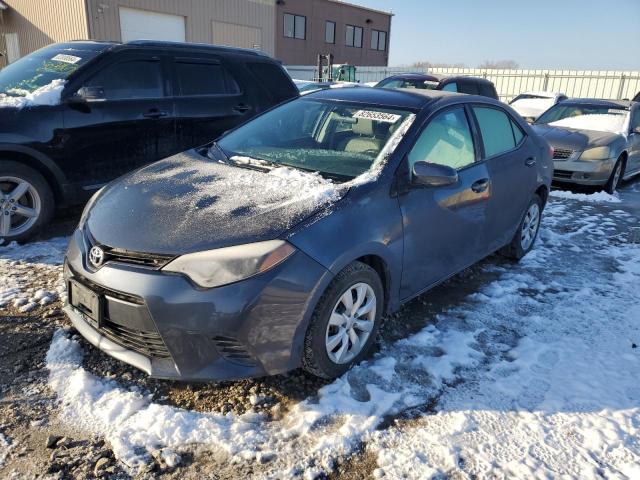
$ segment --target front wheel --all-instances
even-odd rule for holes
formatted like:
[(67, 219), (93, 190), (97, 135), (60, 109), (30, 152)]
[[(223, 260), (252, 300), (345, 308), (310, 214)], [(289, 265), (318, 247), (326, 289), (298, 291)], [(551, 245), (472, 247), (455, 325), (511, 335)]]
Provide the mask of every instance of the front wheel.
[(622, 157), (620, 157), (614, 166), (613, 170), (609, 179), (604, 187), (605, 192), (612, 194), (614, 193), (622, 177), (623, 173), (624, 162)]
[(384, 305), (383, 298), (384, 292), (380, 278), (374, 269), (361, 262), (353, 262), (338, 274), (318, 302), (304, 340), (303, 366), (306, 371), (322, 378), (334, 378), (343, 374), (353, 365), (358, 363), (368, 355), (375, 341)]
[(515, 260), (519, 260), (525, 256), (533, 247), (538, 234), (541, 220), (543, 204), (542, 200), (539, 195), (534, 194), (528, 206), (524, 216), (510, 244), (503, 248), (502, 253), (506, 256)]

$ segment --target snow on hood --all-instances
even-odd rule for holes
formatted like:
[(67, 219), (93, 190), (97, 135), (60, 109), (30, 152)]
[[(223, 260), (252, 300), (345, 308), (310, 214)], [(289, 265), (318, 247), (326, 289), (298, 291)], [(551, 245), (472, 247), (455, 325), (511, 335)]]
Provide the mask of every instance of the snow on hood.
[(87, 223), (94, 238), (102, 244), (139, 251), (176, 254), (272, 239), (276, 238), (296, 224), (338, 200), (346, 190), (315, 173), (309, 173), (284, 167), (275, 169), (267, 173), (228, 165), (205, 158), (192, 151), (169, 158), (139, 170), (107, 186), (90, 210)]
[(590, 130), (608, 132), (620, 134), (625, 132), (628, 119), (628, 115), (612, 114), (591, 114), (589, 115), (582, 115), (574, 117), (565, 118), (548, 124), (549, 126), (570, 128), (580, 130)]
[(5, 107), (20, 108), (44, 105), (58, 105), (61, 100), (61, 94), (64, 88), (66, 81), (62, 79), (56, 79), (50, 83), (20, 97), (16, 97), (0, 94), (0, 107)]

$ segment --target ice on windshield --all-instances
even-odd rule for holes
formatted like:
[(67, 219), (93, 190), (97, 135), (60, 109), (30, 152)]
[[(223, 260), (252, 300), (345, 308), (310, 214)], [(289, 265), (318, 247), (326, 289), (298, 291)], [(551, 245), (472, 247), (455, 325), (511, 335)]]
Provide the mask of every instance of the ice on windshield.
[(625, 132), (628, 116), (624, 111), (620, 110), (620, 113), (593, 114), (581, 115), (565, 118), (549, 123), (549, 125), (553, 126), (585, 130), (590, 130), (617, 133)]

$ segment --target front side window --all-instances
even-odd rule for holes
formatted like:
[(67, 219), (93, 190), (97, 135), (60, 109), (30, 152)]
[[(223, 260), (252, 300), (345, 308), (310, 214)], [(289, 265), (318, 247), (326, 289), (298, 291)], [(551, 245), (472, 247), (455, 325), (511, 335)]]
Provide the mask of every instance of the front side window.
[(222, 65), (205, 63), (178, 62), (176, 65), (176, 74), (178, 82), (179, 92), (181, 96), (215, 95), (228, 94), (234, 94), (240, 91), (239, 87), (231, 75)]
[(326, 23), (325, 32), (325, 41), (326, 43), (335, 44), (335, 37), (336, 23), (331, 21), (327, 21)]
[(163, 97), (162, 75), (160, 62), (156, 60), (131, 60), (110, 65), (92, 77), (84, 86), (93, 87), (103, 92), (103, 98), (107, 100), (115, 100), (149, 98), (159, 98)]
[(74, 72), (103, 51), (99, 48), (89, 49), (63, 48), (54, 45), (37, 51), (14, 62), (0, 70), (0, 95), (22, 97), (56, 80), (65, 80)]
[(408, 118), (411, 114), (406, 111), (359, 104), (352, 105), (338, 102), (301, 98), (282, 105), (245, 124), (222, 138), (218, 145), (232, 162), (235, 158), (248, 158), (266, 161), (274, 164), (319, 172), (327, 177), (347, 180), (368, 171), (374, 164), (392, 136)]
[(345, 43), (348, 46), (359, 48), (362, 48), (363, 29), (364, 28), (350, 25), (347, 25), (345, 30), (346, 34)]
[(600, 105), (578, 104), (569, 105), (563, 102), (555, 105), (548, 110), (539, 117), (535, 124), (546, 124), (559, 127), (618, 133), (624, 132), (629, 118), (629, 111), (623, 107), (616, 107), (605, 105)]
[[(495, 108), (479, 107), (474, 106), (473, 110), (478, 122), (484, 145), (485, 157), (491, 157), (512, 150), (522, 139), (523, 135), (519, 127), (515, 126), (509, 116), (504, 112)], [(514, 131), (514, 126), (518, 129)]]
[(458, 92), (458, 87), (456, 82), (452, 82), (447, 84), (441, 89), (444, 91)]
[(306, 17), (298, 15), (284, 13), (284, 36), (289, 38), (304, 39), (306, 38)]
[(386, 50), (386, 39), (387, 33), (383, 31), (372, 30), (371, 42), (371, 49), (375, 50), (384, 51)]
[(420, 135), (414, 146), (408, 155), (409, 165), (412, 171), (414, 164), (420, 161), (448, 166), (458, 170), (475, 162), (475, 154), (473, 141), (468, 121), (463, 107), (457, 107), (442, 112), (432, 119)]

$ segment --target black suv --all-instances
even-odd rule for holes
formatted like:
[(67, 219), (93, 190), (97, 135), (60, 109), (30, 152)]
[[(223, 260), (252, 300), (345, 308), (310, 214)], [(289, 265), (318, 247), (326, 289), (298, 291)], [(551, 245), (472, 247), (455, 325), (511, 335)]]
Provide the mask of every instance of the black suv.
[(78, 41), (47, 46), (0, 70), (0, 243), (26, 239), (49, 221), (56, 207), (82, 203), (104, 184), (137, 167), (211, 141), (227, 130), (279, 103), (298, 96), (298, 90), (282, 66), (270, 57), (257, 51), (197, 44), (142, 41), (126, 43)]
[(499, 100), (498, 94), (494, 84), (485, 78), (468, 76), (444, 76), (436, 74), (408, 73), (394, 75), (384, 79), (374, 86), (377, 88), (407, 88), (428, 89), (450, 91), (468, 94), (479, 95)]

